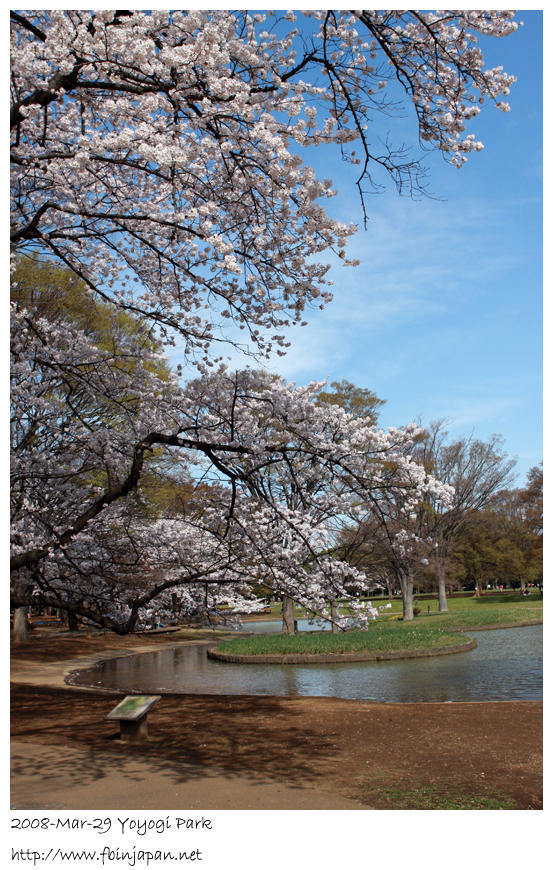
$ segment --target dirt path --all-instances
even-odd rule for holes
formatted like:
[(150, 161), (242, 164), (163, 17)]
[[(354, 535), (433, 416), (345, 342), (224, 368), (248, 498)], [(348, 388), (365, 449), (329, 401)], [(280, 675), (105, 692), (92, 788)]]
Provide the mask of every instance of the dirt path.
[[(432, 704), (384, 704), (328, 698), (176, 695), (164, 695), (148, 715), (151, 741), (138, 747), (119, 741), (113, 724), (103, 719), (116, 700), (101, 693), (64, 688), (60, 662), (144, 650), (154, 645), (174, 645), (177, 638), (166, 635), (127, 638), (54, 635), (46, 630), (36, 633), (27, 647), (12, 646), (12, 739), (16, 741), (15, 788), (27, 788), (28, 760), (36, 759), (35, 787), (42, 783), (42, 804), (54, 799), (52, 789), (56, 763), (47, 763), (52, 774), (44, 779), (39, 753), (52, 752), (71, 773), (70, 754), (85, 753), (91, 778), (84, 786), (92, 797), (94, 781), (106, 783), (106, 770), (123, 772), (128, 764), (144, 765), (160, 784), (167, 779), (167, 771), (181, 765), (180, 783), (202, 783), (202, 808), (247, 808), (254, 795), (256, 809), (304, 809), (493, 808), (493, 800), (518, 809), (539, 809), (542, 805), (542, 703), (534, 701)], [(94, 758), (102, 775), (94, 776)], [(23, 743), (29, 746), (26, 763)]]

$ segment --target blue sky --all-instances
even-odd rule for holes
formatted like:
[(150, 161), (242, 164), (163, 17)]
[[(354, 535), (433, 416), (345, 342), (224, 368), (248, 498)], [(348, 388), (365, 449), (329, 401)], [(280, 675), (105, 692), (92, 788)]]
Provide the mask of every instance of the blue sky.
[[(515, 17), (525, 25), (504, 39), (479, 38), (487, 67), (500, 65), (518, 77), (508, 98), (512, 111), (504, 114), (490, 104), (466, 128), (486, 146), (457, 171), (438, 154), (427, 155), (424, 161), (429, 170), (429, 188), (444, 201), (401, 198), (391, 185), (383, 195), (369, 197), (367, 231), (362, 229), (362, 211), (355, 185), (357, 169), (342, 162), (335, 151), (304, 148), (302, 158), (322, 176), (331, 178), (340, 194), (326, 205), (329, 212), (338, 219), (361, 224), (348, 246), (348, 255), (360, 258), (361, 266), (347, 269), (338, 260), (332, 270), (334, 301), (322, 311), (308, 312), (308, 326), (289, 330), (292, 344), (285, 359), (277, 358), (268, 367), (290, 380), (305, 383), (313, 379), (347, 380), (376, 392), (386, 403), (379, 418), (382, 426), (407, 424), (420, 416), (424, 422), (447, 417), (451, 437), (473, 433), (476, 439), (500, 432), (509, 455), (518, 455), (519, 485), (524, 484), (527, 470), (542, 460), (542, 12), (524, 10)], [(232, 366), (244, 366), (248, 361), (233, 354)]]

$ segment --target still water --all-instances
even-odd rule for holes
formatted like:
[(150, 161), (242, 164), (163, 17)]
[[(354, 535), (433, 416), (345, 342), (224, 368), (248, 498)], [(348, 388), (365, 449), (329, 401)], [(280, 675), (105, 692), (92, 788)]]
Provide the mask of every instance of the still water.
[(225, 663), (207, 659), (205, 646), (183, 647), (116, 659), (101, 663), (72, 677), (73, 684), (144, 693), (283, 695), (329, 696), (350, 699), (368, 699), (381, 702), (437, 702), (460, 701), (535, 700), (543, 697), (542, 656), (543, 625), (474, 632), (479, 648), (465, 653), (422, 659), (377, 662), (298, 665), (266, 665)]
[[(268, 621), (259, 621), (244, 623), (243, 630), (254, 633), (279, 633), (282, 627), (282, 620), (272, 620)], [(311, 623), (306, 619), (297, 619), (298, 632), (303, 632), (324, 630), (328, 631), (332, 628), (330, 623), (321, 622), (321, 624)]]

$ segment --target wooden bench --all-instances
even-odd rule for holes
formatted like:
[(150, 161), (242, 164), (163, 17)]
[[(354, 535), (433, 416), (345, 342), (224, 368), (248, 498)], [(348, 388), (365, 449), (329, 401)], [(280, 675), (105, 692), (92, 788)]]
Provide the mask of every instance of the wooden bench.
[(120, 725), (120, 739), (129, 742), (141, 742), (148, 739), (147, 715), (153, 704), (157, 702), (162, 696), (129, 695), (125, 697), (105, 718), (109, 720), (118, 720)]
[(43, 616), (31, 616), (29, 619), (30, 624), (34, 626), (45, 625), (62, 625), (60, 617), (52, 616), (45, 615)]

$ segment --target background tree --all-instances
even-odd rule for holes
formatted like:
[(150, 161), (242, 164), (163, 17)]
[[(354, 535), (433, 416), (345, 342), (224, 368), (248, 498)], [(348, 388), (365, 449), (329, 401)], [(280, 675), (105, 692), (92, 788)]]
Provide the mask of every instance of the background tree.
[[(317, 403), (325, 402), (341, 407), (355, 418), (361, 418), (369, 425), (376, 425), (380, 408), (385, 404), (385, 400), (379, 399), (374, 392), (367, 389), (357, 387), (349, 381), (344, 379), (339, 382), (335, 381), (331, 383), (332, 391), (321, 391), (316, 398)], [(339, 631), (337, 622), (338, 610), (336, 602), (334, 599), (330, 604), (331, 614), (333, 618), (332, 631), (335, 632)], [(359, 568), (359, 562), (355, 563), (350, 557), (349, 563)]]
[(530, 555), (538, 567), (538, 577), (543, 580), (543, 462), (532, 468), (527, 472), (527, 485), (519, 493), (523, 514), (523, 520), (526, 531), (531, 536)]
[(391, 564), (387, 550), (387, 542), (385, 537), (381, 535), (380, 523), (378, 518), (365, 511), (361, 521), (344, 523), (337, 536), (336, 551), (340, 558), (366, 573), (368, 590), (386, 591), (390, 601), (393, 597), (393, 593), (400, 591), (399, 579)]
[(160, 377), (169, 379), (170, 367), (162, 357), (163, 345), (154, 335), (149, 325), (132, 314), (121, 310), (111, 301), (105, 301), (92, 294), (86, 284), (66, 267), (34, 255), (26, 255), (15, 259), (10, 290), (10, 298), (17, 311), (24, 309), (35, 317), (46, 319), (50, 324), (68, 321), (76, 326), (98, 349), (111, 350), (116, 342), (131, 338), (156, 355), (155, 370)]
[(364, 388), (360, 388), (344, 379), (339, 382), (335, 381), (331, 383), (331, 391), (321, 390), (314, 401), (318, 404), (323, 402), (341, 407), (355, 418), (362, 418), (369, 426), (377, 423), (380, 410), (386, 401), (378, 398), (374, 392)]
[[(408, 467), (398, 461), (398, 457), (391, 457), (383, 464), (381, 486), (364, 487), (351, 478), (348, 482), (355, 497), (354, 505), (355, 511), (350, 514), (353, 523), (347, 528), (340, 542), (339, 552), (349, 553), (368, 567), (368, 572), (374, 566), (380, 575), (383, 570), (392, 575), (402, 594), (404, 620), (413, 620), (413, 591), (415, 579), (421, 566), (427, 566), (437, 545), (429, 535), (425, 518), (428, 506), (432, 503), (446, 510), (454, 497), (452, 488), (435, 478), (412, 458), (413, 448), (423, 434), (422, 430), (412, 427), (412, 441), (404, 445)], [(342, 550), (344, 537), (347, 546)]]
[(498, 517), (490, 508), (480, 511), (473, 511), (468, 518), (460, 535), (456, 538), (453, 556), (459, 567), (458, 575), (465, 584), (474, 586), (476, 597), (481, 596), (483, 589), (489, 583), (495, 585), (500, 577), (505, 566), (505, 559), (500, 544), (502, 537), (499, 525)]
[(503, 538), (502, 542), (507, 561), (503, 576), (513, 578), (523, 593), (528, 583), (541, 579), (543, 575), (543, 473), (541, 467), (537, 466), (529, 470), (527, 477), (527, 487), (516, 490), (506, 490), (499, 492), (492, 502), (491, 508), (498, 516)]
[(525, 591), (528, 583), (541, 581), (543, 574), (542, 543), (542, 497), (543, 475), (540, 467), (535, 467), (528, 472), (528, 485), (524, 488), (500, 491), (493, 495), (485, 509), (471, 512), (465, 524), (461, 529), (455, 543), (454, 557), (458, 565), (458, 574), (465, 583), (474, 583), (476, 596), (480, 596), (486, 584), (490, 583), (495, 589), (500, 583)]
[(445, 421), (439, 420), (430, 423), (423, 438), (416, 444), (413, 454), (422, 465), (454, 490), (453, 502), (448, 505), (428, 503), (423, 508), (424, 513), (423, 520), (427, 536), (431, 536), (436, 545), (432, 555), (432, 565), (436, 572), (438, 583), (438, 606), (440, 611), (447, 611), (446, 582), (446, 565), (456, 545), (456, 540), (473, 512), (482, 510), (489, 505), (494, 494), (514, 479), (513, 470), (517, 462), (516, 458), (510, 458), (503, 450), (503, 441), (499, 435), (493, 435), (486, 441), (465, 437), (449, 442)]
[[(452, 557), (461, 547), (466, 558), (465, 566), (476, 586), (476, 595), (480, 594), (484, 563), (488, 572), (499, 557), (497, 539), (489, 540), (491, 516), (484, 523), (485, 509), (492, 507), (499, 491), (514, 479), (513, 470), (517, 460), (506, 456), (500, 436), (494, 434), (486, 442), (468, 437), (449, 442), (444, 420), (437, 420), (416, 434), (410, 453), (421, 468), (421, 473), (432, 475), (451, 488), (451, 499), (444, 499), (441, 491), (430, 489), (418, 503), (405, 507), (400, 499), (366, 500), (367, 513), (360, 524), (345, 529), (340, 538), (341, 554), (358, 567), (363, 566), (368, 573), (374, 572), (376, 586), (382, 586), (382, 578), (396, 577), (396, 584), (410, 596), (409, 590), (423, 573), (435, 575), (437, 580), (440, 611), (447, 611), (446, 583), (448, 579), (447, 572), (454, 564)], [(470, 532), (463, 539), (463, 529), (474, 519)], [(504, 490), (506, 499), (510, 491)]]

